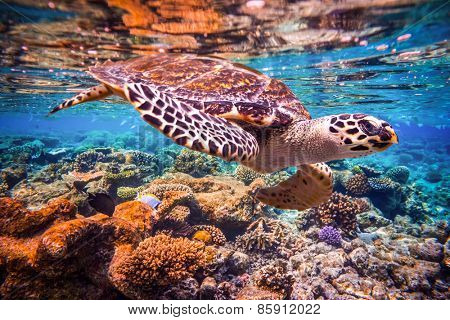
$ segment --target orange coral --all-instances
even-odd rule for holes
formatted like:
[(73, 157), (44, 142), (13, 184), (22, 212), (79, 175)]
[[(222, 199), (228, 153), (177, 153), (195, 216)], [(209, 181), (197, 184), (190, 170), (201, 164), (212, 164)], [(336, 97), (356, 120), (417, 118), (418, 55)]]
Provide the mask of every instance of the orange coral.
[(66, 220), (74, 217), (76, 212), (76, 206), (67, 200), (63, 199), (57, 199), (49, 203), (47, 207), (37, 211), (30, 211), (24, 207), (22, 202), (9, 198), (0, 198), (0, 235), (20, 235), (22, 236), (38, 232), (42, 226), (50, 223), (59, 218)]
[(83, 298), (83, 287), (86, 292), (84, 298), (100, 298), (105, 295), (111, 297), (115, 296), (114, 290), (107, 277), (107, 270), (116, 247), (126, 244), (136, 247), (142, 239), (143, 233), (133, 224), (124, 220), (100, 214), (88, 218), (80, 217), (75, 219), (76, 207), (68, 201), (63, 199), (54, 200), (46, 207), (40, 210), (32, 212), (24, 208), (20, 202), (9, 198), (1, 198), (0, 203), (0, 268), (5, 271), (5, 280), (0, 286), (0, 295), (4, 298)]
[[(192, 238), (202, 240), (202, 235), (208, 234), (209, 236), (210, 243), (213, 243), (217, 245), (224, 245), (226, 241), (226, 238), (220, 229), (214, 226), (210, 225), (195, 225), (197, 226), (193, 226), (193, 230), (197, 231), (196, 232)], [(207, 243), (206, 241), (203, 242)]]
[(185, 238), (173, 238), (164, 234), (160, 234), (154, 237), (146, 238), (134, 251), (129, 247), (122, 247), (116, 253), (109, 269), (109, 276), (112, 283), (121, 291), (130, 298), (137, 298), (150, 297), (153, 290), (159, 287), (174, 284), (188, 277), (193, 276), (196, 271), (206, 266), (208, 262), (208, 257), (210, 253), (202, 242), (189, 240)]
[(130, 201), (119, 204), (116, 208), (113, 217), (122, 219), (128, 221), (133, 224), (142, 232), (147, 235), (150, 235), (153, 229), (154, 221), (155, 210), (148, 205), (142, 202), (138, 201)]

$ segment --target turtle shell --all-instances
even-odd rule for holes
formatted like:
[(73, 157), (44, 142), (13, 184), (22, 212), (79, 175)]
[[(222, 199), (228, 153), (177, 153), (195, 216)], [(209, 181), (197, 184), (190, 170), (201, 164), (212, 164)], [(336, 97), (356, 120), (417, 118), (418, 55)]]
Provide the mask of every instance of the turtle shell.
[(153, 54), (119, 62), (110, 62), (90, 68), (89, 71), (95, 78), (109, 86), (119, 93), (123, 93), (123, 88), (126, 83), (141, 83), (152, 87), (209, 114), (232, 120), (241, 120), (261, 126), (282, 126), (288, 124), (295, 119), (310, 119), (310, 115), (290, 89), (283, 83), (246, 66), (216, 57), (185, 54)]

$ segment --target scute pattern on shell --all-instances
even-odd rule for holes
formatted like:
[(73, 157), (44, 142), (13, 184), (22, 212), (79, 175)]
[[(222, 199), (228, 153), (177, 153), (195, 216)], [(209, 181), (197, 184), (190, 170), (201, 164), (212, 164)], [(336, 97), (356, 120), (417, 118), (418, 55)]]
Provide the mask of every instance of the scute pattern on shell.
[(90, 73), (98, 80), (121, 92), (126, 83), (139, 83), (155, 87), (159, 91), (171, 96), (197, 109), (213, 115), (218, 115), (228, 119), (243, 120), (258, 125), (269, 126), (267, 125), (280, 126), (285, 125), (297, 118), (310, 119), (310, 115), (289, 88), (280, 81), (271, 78), (245, 66), (215, 57), (186, 54), (153, 54), (125, 61), (113, 63), (108, 63), (90, 68)]

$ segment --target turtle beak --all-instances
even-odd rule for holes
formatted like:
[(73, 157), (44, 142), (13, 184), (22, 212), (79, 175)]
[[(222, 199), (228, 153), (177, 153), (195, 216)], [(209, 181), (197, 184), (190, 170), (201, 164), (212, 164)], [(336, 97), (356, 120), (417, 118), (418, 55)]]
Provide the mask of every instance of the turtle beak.
[(389, 142), (393, 144), (398, 144), (399, 142), (399, 140), (397, 135), (391, 126), (385, 128), (389, 135), (391, 136)]

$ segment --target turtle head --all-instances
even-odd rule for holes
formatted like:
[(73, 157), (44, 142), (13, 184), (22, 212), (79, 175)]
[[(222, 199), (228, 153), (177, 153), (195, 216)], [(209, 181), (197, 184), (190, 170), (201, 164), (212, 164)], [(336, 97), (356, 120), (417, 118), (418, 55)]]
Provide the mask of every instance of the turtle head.
[(341, 158), (352, 158), (359, 157), (383, 151), (393, 145), (398, 143), (398, 137), (391, 125), (387, 122), (365, 114), (341, 114), (328, 117), (327, 125), (328, 131), (332, 138), (338, 145), (337, 152)]

